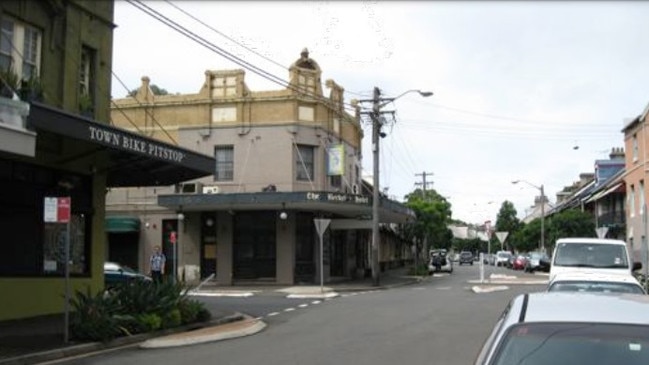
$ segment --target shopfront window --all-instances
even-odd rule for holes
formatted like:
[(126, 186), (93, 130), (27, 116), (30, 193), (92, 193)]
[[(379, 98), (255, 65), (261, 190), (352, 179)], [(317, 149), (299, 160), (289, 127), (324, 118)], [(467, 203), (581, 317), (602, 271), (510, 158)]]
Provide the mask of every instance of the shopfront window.
[(67, 223), (44, 223), (44, 197), (54, 197), (69, 196), (71, 200), (70, 239), (70, 273), (74, 275), (90, 275), (91, 239), (90, 223), (92, 216), (91, 179), (80, 175), (73, 175), (54, 170), (14, 161), (0, 160), (0, 230), (3, 234), (2, 245), (3, 250), (0, 256), (0, 277), (17, 277), (60, 276), (64, 274), (65, 251)]

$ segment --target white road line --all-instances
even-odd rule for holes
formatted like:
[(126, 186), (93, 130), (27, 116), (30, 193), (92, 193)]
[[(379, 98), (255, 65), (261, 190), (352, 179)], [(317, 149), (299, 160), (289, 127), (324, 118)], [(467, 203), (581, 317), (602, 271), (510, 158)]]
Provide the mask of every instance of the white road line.
[(268, 314), (267, 313), (267, 317), (270, 317), (275, 316), (281, 314), (278, 312), (273, 312)]
[(288, 312), (295, 311), (295, 308), (288, 308), (284, 309), (284, 312)]
[(313, 304), (319, 304), (322, 302), (318, 300), (310, 302)]
[(301, 304), (297, 307), (302, 308), (308, 307), (308, 304)]

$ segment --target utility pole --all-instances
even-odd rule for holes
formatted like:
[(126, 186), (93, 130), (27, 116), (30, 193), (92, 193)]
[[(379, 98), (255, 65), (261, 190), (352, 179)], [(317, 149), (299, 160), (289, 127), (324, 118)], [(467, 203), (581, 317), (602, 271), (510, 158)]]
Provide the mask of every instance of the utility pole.
[(381, 98), (381, 91), (378, 87), (374, 87), (373, 94), (373, 98), (368, 100), (360, 100), (361, 103), (368, 102), (372, 103), (372, 112), (362, 112), (361, 114), (369, 115), (372, 123), (372, 141), (373, 163), (372, 216), (372, 231), (371, 254), (371, 267), (373, 283), (374, 286), (379, 286), (379, 244), (380, 240), (379, 227), (380, 220), (379, 216), (380, 196), (379, 173), (379, 140), (386, 135), (380, 131), (385, 119), (382, 115), (392, 114), (394, 118), (394, 111), (381, 112), (381, 108), (408, 93), (412, 92), (416, 92), (425, 97), (431, 96), (433, 92), (425, 92), (418, 90), (409, 90), (393, 98)]
[(380, 282), (379, 275), (379, 244), (380, 240), (379, 227), (379, 201), (380, 197), (379, 192), (379, 137), (381, 126), (380, 118), (381, 114), (380, 96), (381, 92), (378, 87), (374, 87), (373, 98), (373, 105), (371, 114), (372, 126), (372, 141), (373, 163), (373, 181), (372, 220), (372, 242), (371, 267), (373, 283), (374, 286), (379, 286)]
[(416, 182), (415, 185), (418, 186), (422, 186), (422, 190), (425, 198), (425, 195), (428, 184), (432, 185), (434, 183), (431, 181), (427, 181), (426, 177), (428, 176), (432, 176), (434, 174), (430, 172), (423, 172), (419, 174), (415, 174), (415, 176), (419, 177), (420, 175), (422, 178), (422, 182)]
[[(422, 178), (422, 182), (416, 182), (415, 185), (418, 186), (422, 186), (422, 198), (427, 201), (426, 191), (428, 184), (432, 185), (434, 183), (431, 181), (427, 181), (426, 178), (428, 176), (432, 176), (434, 173), (428, 173), (424, 171), (420, 174), (415, 174), (416, 177), (421, 176)], [(420, 249), (418, 245), (417, 241), (415, 241), (416, 250), (415, 251), (415, 273), (418, 274), (419, 264), (419, 257)], [(424, 235), (423, 248), (427, 248), (428, 246), (427, 239), (427, 235)]]

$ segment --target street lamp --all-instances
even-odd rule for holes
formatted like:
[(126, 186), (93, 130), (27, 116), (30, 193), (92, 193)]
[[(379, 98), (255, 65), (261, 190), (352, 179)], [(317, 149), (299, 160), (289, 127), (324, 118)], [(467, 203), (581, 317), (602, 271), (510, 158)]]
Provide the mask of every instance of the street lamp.
[(428, 97), (434, 94), (432, 92), (415, 89), (408, 90), (393, 98), (381, 98), (381, 91), (378, 87), (374, 87), (373, 99), (361, 100), (359, 102), (372, 102), (372, 112), (365, 113), (370, 115), (372, 123), (372, 139), (373, 161), (373, 188), (372, 221), (372, 239), (371, 268), (374, 287), (379, 285), (379, 214), (379, 154), (379, 140), (381, 123), (380, 118), (381, 112), (381, 108), (407, 94), (413, 92), (417, 92), (423, 97)]
[(180, 211), (177, 215), (178, 225), (176, 237), (176, 242), (173, 248), (173, 267), (174, 271), (172, 274), (172, 282), (175, 283), (177, 282), (178, 266), (178, 247), (180, 243), (180, 237), (181, 227), (185, 218), (184, 214)]
[(540, 244), (542, 252), (545, 252), (545, 238), (544, 227), (545, 213), (544, 206), (545, 208), (545, 203), (544, 186), (542, 185), (538, 186), (524, 180), (516, 180), (511, 183), (516, 184), (520, 182), (526, 183), (530, 186), (539, 190), (541, 195), (541, 240)]

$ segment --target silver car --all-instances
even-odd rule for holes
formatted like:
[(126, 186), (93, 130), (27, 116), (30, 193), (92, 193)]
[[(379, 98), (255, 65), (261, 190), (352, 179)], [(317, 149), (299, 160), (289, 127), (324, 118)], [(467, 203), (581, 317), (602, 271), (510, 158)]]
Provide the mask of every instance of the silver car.
[(510, 301), (478, 355), (475, 364), (504, 365), (539, 365), (543, 364), (562, 365), (584, 364), (619, 365), (649, 364), (649, 296), (630, 294), (609, 295), (605, 294), (562, 292), (540, 292), (519, 295)]

